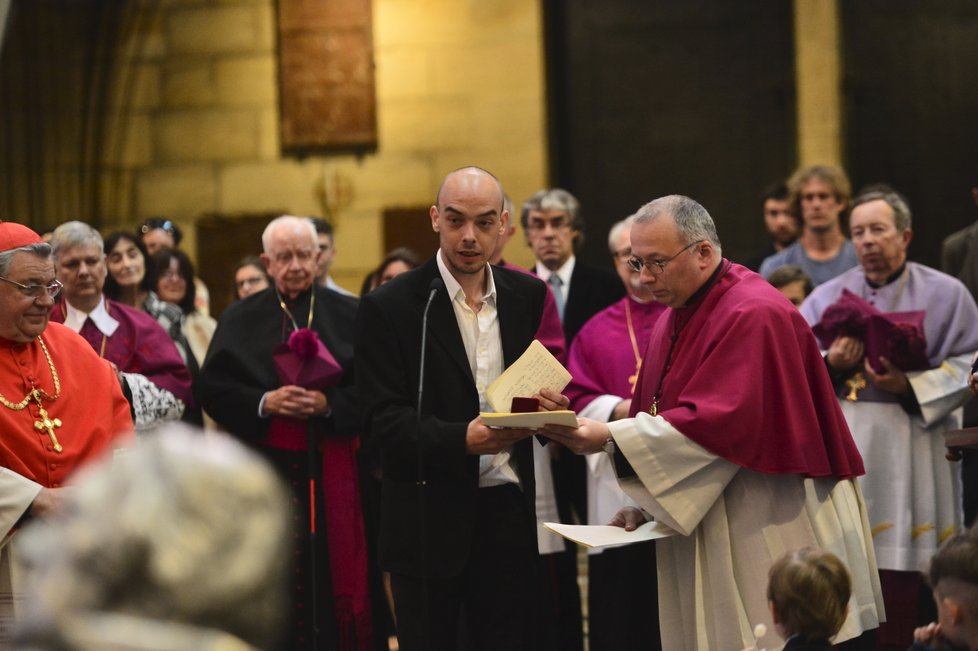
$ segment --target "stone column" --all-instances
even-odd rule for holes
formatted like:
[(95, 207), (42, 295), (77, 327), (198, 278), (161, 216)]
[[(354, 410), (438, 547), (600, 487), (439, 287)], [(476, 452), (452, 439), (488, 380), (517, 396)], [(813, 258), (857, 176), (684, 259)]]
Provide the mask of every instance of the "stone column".
[(841, 57), (838, 0), (794, 0), (794, 25), (796, 72), (798, 165), (803, 166), (820, 163), (841, 165), (842, 161)]

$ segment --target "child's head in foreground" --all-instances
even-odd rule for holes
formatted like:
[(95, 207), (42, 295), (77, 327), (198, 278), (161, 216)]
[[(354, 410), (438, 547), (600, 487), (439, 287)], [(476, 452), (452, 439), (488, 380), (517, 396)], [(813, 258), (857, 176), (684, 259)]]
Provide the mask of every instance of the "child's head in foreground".
[(931, 559), (927, 575), (937, 608), (941, 635), (954, 644), (976, 649), (978, 640), (978, 526), (948, 539)]
[(796, 635), (809, 642), (829, 640), (838, 632), (846, 618), (851, 590), (851, 581), (846, 566), (833, 554), (819, 549), (803, 548), (786, 554), (776, 561), (769, 571), (768, 600), (774, 622), (778, 632), (785, 640)]

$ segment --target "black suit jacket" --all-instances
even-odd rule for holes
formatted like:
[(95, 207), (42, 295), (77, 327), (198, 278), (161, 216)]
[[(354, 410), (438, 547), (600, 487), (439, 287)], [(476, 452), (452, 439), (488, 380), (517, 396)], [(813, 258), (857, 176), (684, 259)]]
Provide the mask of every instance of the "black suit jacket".
[(564, 311), (563, 326), (568, 349), (577, 333), (592, 316), (619, 300), (626, 294), (622, 281), (614, 272), (589, 265), (577, 257), (571, 277), (569, 293)]
[[(362, 407), (364, 436), (370, 445), (380, 450), (383, 473), (379, 554), (382, 568), (410, 576), (421, 576), (423, 566), (419, 540), (418, 442), (423, 440), (426, 485), (424, 489), (427, 532), (429, 576), (442, 579), (459, 575), (467, 563), (475, 523), (479, 457), (465, 453), (467, 424), (479, 414), (479, 399), (451, 303), (443, 284), (429, 311), (423, 402), (419, 428), (416, 410), (418, 387), (422, 317), (432, 280), (441, 277), (434, 257), (419, 268), (403, 274), (361, 299), (355, 360), (358, 392)], [(541, 318), (546, 288), (540, 280), (519, 272), (493, 267), (504, 367), (511, 365), (533, 340)], [(533, 535), (535, 498), (531, 438), (514, 445), (512, 459), (522, 484), (528, 514), (526, 535)]]
[(978, 300), (978, 222), (948, 236), (942, 244), (942, 270), (947, 273), (958, 278), (966, 285), (974, 297)]

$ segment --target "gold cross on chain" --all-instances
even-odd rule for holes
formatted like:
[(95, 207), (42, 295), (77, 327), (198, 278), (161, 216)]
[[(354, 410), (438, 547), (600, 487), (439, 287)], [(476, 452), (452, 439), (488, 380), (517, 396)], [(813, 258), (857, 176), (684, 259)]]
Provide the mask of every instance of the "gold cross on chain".
[(867, 384), (866, 380), (862, 372), (857, 372), (854, 376), (845, 382), (850, 391), (846, 399), (849, 401), (858, 401), (858, 391), (862, 389), (866, 388)]
[(51, 419), (41, 403), (39, 394), (35, 389), (33, 396), (38, 405), (41, 420), (35, 421), (34, 426), (39, 431), (46, 431), (52, 443), (55, 453), (61, 453), (63, 449), (56, 436), (54, 429), (62, 426), (62, 421), (58, 418)]

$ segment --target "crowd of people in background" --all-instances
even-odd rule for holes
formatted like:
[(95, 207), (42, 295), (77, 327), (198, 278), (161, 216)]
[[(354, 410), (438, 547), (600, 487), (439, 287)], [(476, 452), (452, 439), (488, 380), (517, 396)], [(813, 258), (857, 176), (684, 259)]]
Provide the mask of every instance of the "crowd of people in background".
[[(14, 555), (0, 553), (0, 595), (27, 609), (0, 607), (0, 644), (9, 618), (21, 622), (20, 649), (100, 648), (112, 627), (156, 640), (186, 640), (189, 648), (374, 649), (538, 649), (544, 651), (759, 648), (877, 650), (941, 648), (944, 642), (978, 650), (978, 529), (969, 529), (978, 503), (978, 476), (947, 458), (941, 433), (978, 424), (978, 409), (968, 406), (978, 340), (978, 225), (947, 237), (940, 271), (910, 260), (912, 209), (898, 190), (880, 183), (854, 192), (842, 168), (815, 164), (764, 190), (758, 206), (769, 241), (739, 264), (724, 257), (716, 226), (706, 209), (688, 197), (666, 196), (615, 222), (607, 234), (610, 269), (578, 258), (586, 231), (585, 213), (573, 193), (545, 187), (515, 207), (499, 180), (481, 168), (461, 168), (445, 177), (429, 213), (440, 249), (429, 261), (407, 248), (394, 248), (364, 278), (358, 295), (338, 285), (330, 272), (339, 249), (332, 225), (318, 217), (283, 216), (271, 221), (253, 251), (230, 270), (235, 301), (216, 319), (209, 314), (209, 290), (181, 245), (182, 229), (166, 217), (103, 235), (83, 221), (63, 223), (44, 239), (16, 224), (0, 224), (0, 299), (13, 305), (0, 319), (0, 338), (18, 348), (0, 363), (4, 418), (19, 411), (17, 427), (47, 446), (42, 460), (7, 445), (2, 464), (16, 472), (17, 511), (6, 530), (10, 537), (32, 516), (43, 523), (25, 536), (29, 574), (10, 573)], [(563, 393), (537, 392), (540, 410), (574, 409), (580, 427), (531, 430), (485, 427), (486, 387), (536, 338), (573, 376)], [(680, 532), (678, 537), (589, 552), (583, 605), (577, 547), (543, 528), (543, 521), (633, 527), (652, 517)], [(100, 429), (68, 427), (80, 409), (61, 394), (85, 391), (77, 379), (57, 375), (75, 346), (84, 345), (81, 364), (110, 405)], [(72, 469), (110, 449), (132, 445), (123, 431), (135, 431), (143, 445), (110, 480), (94, 471), (78, 484), (76, 511), (63, 506), (65, 477), (40, 467)], [(239, 520), (193, 505), (219, 476), (232, 486), (221, 501)], [(503, 252), (519, 222), (534, 263), (528, 270), (505, 261)], [(143, 520), (162, 493), (170, 500), (166, 532)], [(199, 451), (175, 420), (205, 430)], [(182, 600), (198, 580), (213, 604)], [(166, 541), (187, 553), (170, 569)], [(60, 459), (61, 446), (83, 450)], [(269, 489), (260, 496), (245, 476)]]

